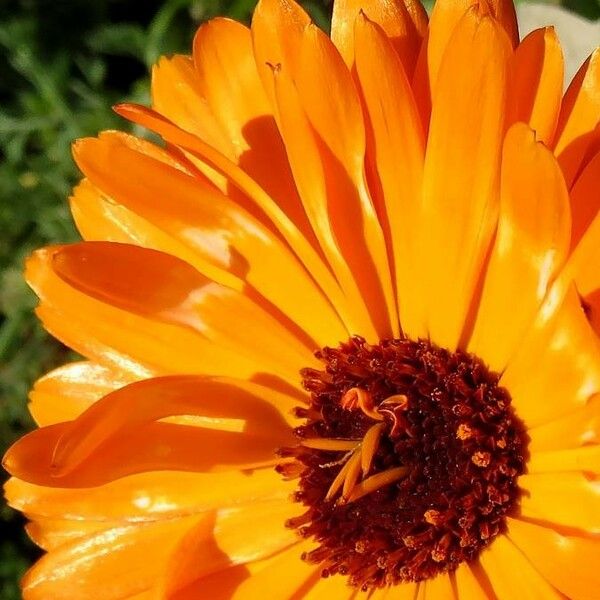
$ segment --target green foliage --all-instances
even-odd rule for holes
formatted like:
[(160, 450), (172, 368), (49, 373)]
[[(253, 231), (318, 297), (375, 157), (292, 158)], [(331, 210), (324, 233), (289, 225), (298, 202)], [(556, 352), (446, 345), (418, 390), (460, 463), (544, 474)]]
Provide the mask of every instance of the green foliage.
[[(147, 71), (160, 55), (189, 50), (197, 24), (219, 14), (247, 22), (256, 0), (37, 0), (3, 0), (0, 7), (0, 455), (15, 439), (34, 426), (26, 410), (27, 390), (42, 373), (73, 358), (68, 350), (45, 334), (33, 316), (35, 298), (22, 280), (23, 261), (34, 249), (52, 243), (63, 243), (78, 239), (65, 202), (78, 175), (70, 154), (71, 141), (110, 128), (131, 128), (111, 111), (111, 104), (125, 100), (149, 102)], [(22, 519), (4, 506), (0, 511), (0, 598), (6, 600), (19, 597), (17, 580), (36, 554), (22, 531)], [(327, 30), (331, 0), (309, 0), (302, 2), (317, 23)], [(567, 5), (592, 18), (600, 16), (600, 0), (564, 0)]]
[(565, 7), (591, 20), (600, 19), (600, 0), (564, 0), (561, 4)]

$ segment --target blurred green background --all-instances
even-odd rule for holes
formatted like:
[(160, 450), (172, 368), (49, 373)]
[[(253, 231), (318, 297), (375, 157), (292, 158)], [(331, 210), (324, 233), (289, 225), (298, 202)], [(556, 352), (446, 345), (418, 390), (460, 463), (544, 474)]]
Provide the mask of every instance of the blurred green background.
[[(35, 248), (51, 243), (78, 239), (67, 209), (66, 199), (78, 175), (70, 154), (70, 141), (109, 128), (130, 129), (111, 109), (111, 104), (125, 100), (149, 103), (148, 69), (162, 53), (188, 52), (197, 24), (217, 14), (247, 21), (256, 0), (2, 0), (0, 8), (0, 456), (13, 441), (33, 426), (26, 408), (27, 391), (36, 377), (69, 359), (69, 351), (47, 336), (33, 317), (34, 297), (22, 281), (22, 260)], [(0, 600), (19, 599), (18, 579), (38, 554), (23, 532), (22, 518), (0, 502)], [(600, 0), (564, 0), (561, 4), (590, 19), (600, 18)], [(321, 26), (327, 29), (332, 0), (313, 0), (302, 2)], [(0, 474), (0, 483), (7, 476)]]

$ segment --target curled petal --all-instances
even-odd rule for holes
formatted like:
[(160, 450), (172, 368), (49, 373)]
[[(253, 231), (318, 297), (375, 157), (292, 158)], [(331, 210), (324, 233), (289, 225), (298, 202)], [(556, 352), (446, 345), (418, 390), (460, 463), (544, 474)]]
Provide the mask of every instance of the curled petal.
[(53, 472), (58, 478), (79, 466), (92, 453), (111, 438), (135, 431), (141, 425), (170, 416), (194, 415), (219, 421), (231, 419), (239, 423), (238, 431), (253, 435), (271, 435), (276, 440), (279, 436), (282, 442), (290, 440), (289, 429), (293, 422), (289, 415), (297, 401), (289, 397), (275, 392), (269, 388), (241, 381), (203, 378), (190, 376), (175, 376), (148, 380), (132, 384), (109, 394), (94, 404), (68, 426), (54, 449), (53, 462)]

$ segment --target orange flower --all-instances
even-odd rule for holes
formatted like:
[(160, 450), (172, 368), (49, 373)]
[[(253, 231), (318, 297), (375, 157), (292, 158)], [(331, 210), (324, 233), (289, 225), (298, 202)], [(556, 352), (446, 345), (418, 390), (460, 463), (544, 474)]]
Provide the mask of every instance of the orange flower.
[(71, 207), (85, 243), (41, 249), (29, 260), (26, 277), (41, 299), (38, 314), (49, 331), (88, 359), (53, 371), (35, 384), (30, 410), (41, 427), (15, 444), (5, 456), (8, 502), (29, 517), (28, 533), (48, 552), (24, 577), (25, 599), (119, 598), (356, 599), (594, 598), (599, 588), (600, 472), (600, 269), (600, 53), (591, 55), (562, 98), (563, 61), (553, 29), (536, 30), (519, 44), (513, 4), (506, 0), (438, 0), (429, 21), (417, 0), (337, 0), (330, 41), (291, 0), (260, 0), (250, 29), (222, 18), (201, 26), (190, 57), (163, 58), (153, 72), (153, 109), (123, 104), (117, 112), (163, 137), (166, 148), (115, 131), (75, 143), (74, 154), (85, 178), (72, 194)]

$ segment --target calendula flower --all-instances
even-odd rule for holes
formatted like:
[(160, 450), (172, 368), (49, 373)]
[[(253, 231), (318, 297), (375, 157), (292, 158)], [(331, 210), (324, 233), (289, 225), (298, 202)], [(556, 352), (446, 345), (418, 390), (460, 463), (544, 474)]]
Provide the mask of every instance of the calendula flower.
[(89, 359), (54, 370), (35, 385), (30, 408), (40, 428), (18, 441), (5, 456), (8, 501), (29, 518), (28, 533), (47, 552), (22, 581), (25, 598), (319, 599), (344, 598), (438, 599), (597, 598), (600, 587), (600, 444), (600, 216), (600, 52), (585, 62), (564, 96), (561, 48), (552, 28), (536, 30), (519, 43), (513, 4), (505, 0), (439, 0), (429, 20), (417, 0), (337, 0), (329, 39), (292, 0), (260, 0), (250, 28), (219, 18), (202, 26), (195, 37), (193, 57), (162, 58), (153, 72), (153, 109), (121, 104), (117, 112), (163, 137), (165, 148), (115, 131), (75, 143), (74, 154), (85, 178), (72, 194), (71, 208), (85, 242), (40, 250), (29, 260), (26, 277), (40, 298), (38, 314), (48, 331)]

